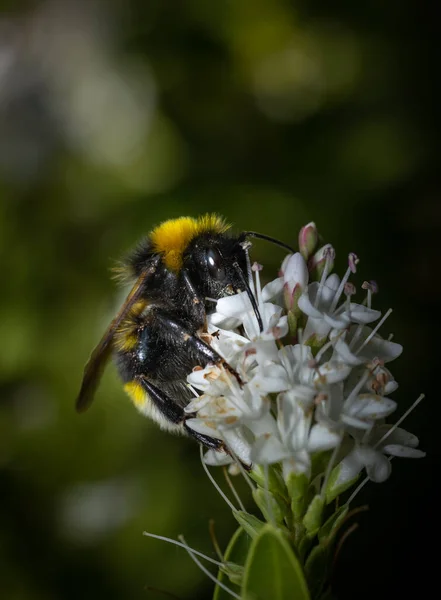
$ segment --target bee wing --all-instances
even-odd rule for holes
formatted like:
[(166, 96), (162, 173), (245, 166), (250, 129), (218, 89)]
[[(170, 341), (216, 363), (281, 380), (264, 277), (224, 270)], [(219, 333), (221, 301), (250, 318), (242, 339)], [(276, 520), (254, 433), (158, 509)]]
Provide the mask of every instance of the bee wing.
[(138, 278), (120, 310), (107, 329), (98, 345), (94, 349), (84, 369), (83, 377), (80, 391), (76, 401), (76, 411), (82, 412), (89, 408), (93, 400), (94, 394), (99, 384), (101, 377), (112, 352), (112, 343), (114, 335), (121, 323), (127, 315), (134, 304), (139, 301), (145, 291), (145, 282), (154, 274), (159, 260), (155, 260), (155, 262), (145, 269)]

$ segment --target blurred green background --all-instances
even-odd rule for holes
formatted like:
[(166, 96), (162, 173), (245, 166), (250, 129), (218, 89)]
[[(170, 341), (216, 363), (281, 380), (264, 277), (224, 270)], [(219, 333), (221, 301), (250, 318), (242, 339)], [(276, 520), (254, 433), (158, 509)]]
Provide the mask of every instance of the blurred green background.
[[(112, 263), (156, 224), (171, 217), (217, 210), (240, 229), (255, 229), (294, 244), (299, 226), (314, 219), (325, 239), (335, 244), (341, 266), (349, 250), (360, 255), (359, 280), (376, 278), (381, 292), (376, 300), (381, 309), (395, 308), (383, 332), (393, 331), (406, 350), (392, 369), (401, 386), (395, 395), (402, 414), (422, 390), (429, 396), (406, 423), (430, 455), (422, 461), (394, 461), (391, 481), (367, 487), (358, 500), (370, 503), (371, 511), (360, 518), (360, 527), (340, 553), (334, 583), (339, 598), (398, 596), (435, 580), (434, 560), (425, 543), (428, 526), (435, 537), (436, 473), (439, 468), (439, 393), (435, 386), (437, 306), (439, 295), (439, 92), (436, 88), (438, 36), (428, 6), (415, 2), (289, 0), (62, 0), (0, 2), (0, 247), (1, 257), (0, 336), (0, 597), (10, 600), (210, 598), (212, 586), (181, 549), (141, 536), (144, 530), (173, 537), (183, 532), (191, 545), (212, 555), (208, 519), (215, 518), (220, 543), (224, 546), (236, 525), (202, 472), (195, 443), (164, 434), (139, 415), (123, 394), (113, 368), (108, 369), (93, 409), (80, 417), (72, 409), (86, 358), (119, 305), (123, 292), (109, 279)], [(278, 250), (256, 241), (254, 254), (272, 277), (283, 255)], [(248, 490), (238, 482), (244, 499)]]

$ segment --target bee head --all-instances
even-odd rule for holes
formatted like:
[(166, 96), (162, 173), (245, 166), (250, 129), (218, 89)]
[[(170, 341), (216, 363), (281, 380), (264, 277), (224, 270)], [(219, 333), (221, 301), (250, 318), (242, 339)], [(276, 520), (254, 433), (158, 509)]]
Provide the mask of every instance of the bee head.
[(245, 284), (248, 280), (248, 267), (247, 250), (248, 244), (244, 243), (242, 239), (225, 234), (204, 234), (195, 238), (184, 253), (184, 266), (190, 274), (191, 278), (199, 292), (202, 296), (218, 299), (224, 296), (247, 290)]

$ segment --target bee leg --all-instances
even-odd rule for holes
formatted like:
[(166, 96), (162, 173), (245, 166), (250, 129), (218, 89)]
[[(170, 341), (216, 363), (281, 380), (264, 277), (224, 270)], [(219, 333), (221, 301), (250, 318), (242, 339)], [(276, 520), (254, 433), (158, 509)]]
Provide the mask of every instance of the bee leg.
[(184, 422), (184, 427), (186, 432), (204, 446), (210, 449), (219, 450), (225, 450), (226, 452), (223, 441), (197, 432), (191, 428)]
[(184, 346), (186, 355), (189, 354), (193, 356), (193, 365), (199, 365), (204, 367), (211, 363), (222, 366), (234, 376), (240, 385), (244, 385), (238, 373), (208, 344), (199, 337), (188, 330), (183, 324), (178, 321), (173, 319), (166, 313), (158, 311), (156, 314), (158, 320), (162, 325), (164, 329), (169, 331), (173, 336), (173, 343), (176, 339), (180, 339), (180, 343)]
[(186, 306), (186, 312), (191, 318), (192, 322), (196, 324), (197, 328), (201, 328), (205, 326), (206, 322), (205, 304), (203, 298), (198, 293), (187, 270), (184, 268), (181, 272), (181, 277), (186, 290), (185, 298), (188, 300), (188, 306)]
[(181, 406), (168, 395), (142, 376), (138, 378), (140, 384), (156, 408), (168, 422), (174, 425), (183, 425), (185, 432), (207, 448), (219, 450), (223, 449), (223, 441), (201, 434), (188, 427), (185, 421), (192, 416), (186, 414)]

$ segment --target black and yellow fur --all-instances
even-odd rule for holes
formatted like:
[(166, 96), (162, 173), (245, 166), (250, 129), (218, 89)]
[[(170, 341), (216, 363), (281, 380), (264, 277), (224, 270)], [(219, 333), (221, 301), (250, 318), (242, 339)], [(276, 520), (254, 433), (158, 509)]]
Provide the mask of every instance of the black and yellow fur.
[(183, 410), (193, 396), (186, 384), (186, 376), (197, 366), (204, 367), (208, 364), (222, 364), (238, 377), (206, 341), (206, 314), (216, 306), (210, 299), (216, 299), (242, 291), (247, 291), (261, 326), (257, 305), (248, 285), (250, 275), (249, 268), (247, 236), (270, 238), (251, 232), (234, 235), (227, 224), (218, 215), (206, 215), (196, 219), (185, 217), (167, 221), (156, 227), (141, 244), (118, 268), (118, 277), (133, 282), (133, 287), (122, 308), (95, 349), (85, 368), (82, 386), (77, 402), (77, 409), (81, 411), (88, 407), (109, 357), (113, 354), (126, 391), (138, 409), (168, 430), (190, 434), (208, 447), (222, 448), (220, 440), (196, 433), (185, 425), (189, 416)]

